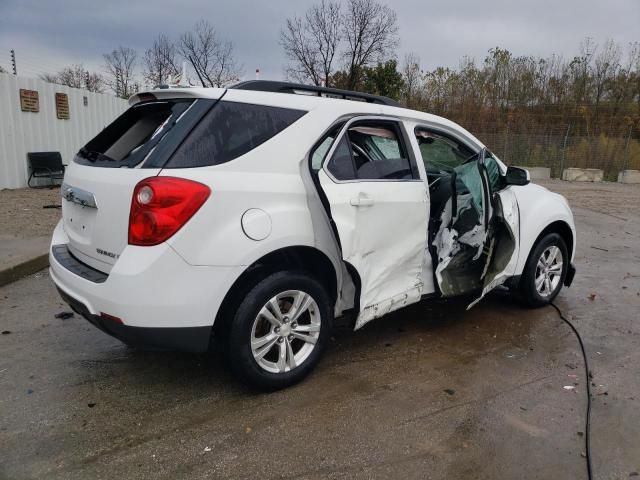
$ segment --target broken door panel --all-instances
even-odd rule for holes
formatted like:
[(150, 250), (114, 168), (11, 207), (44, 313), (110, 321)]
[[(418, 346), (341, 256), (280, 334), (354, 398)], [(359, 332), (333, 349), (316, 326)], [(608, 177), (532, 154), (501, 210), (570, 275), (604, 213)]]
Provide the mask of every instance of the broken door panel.
[(356, 321), (356, 330), (373, 319), (421, 299), (423, 285), (422, 278), (422, 263), (427, 231), (428, 205), (424, 182), (356, 182), (336, 183), (329, 178), (324, 171), (319, 171), (319, 179), (331, 208), (331, 215), (339, 235), (343, 259), (355, 268), (360, 278), (360, 312)]
[(485, 265), (483, 261), (487, 236), (484, 222), (486, 205), (483, 179), (478, 162), (473, 161), (454, 168), (451, 176), (452, 188), (451, 197), (446, 203), (440, 218), (439, 228), (432, 243), (437, 256), (436, 277), (442, 295), (446, 297), (457, 295), (480, 288), (482, 284), (481, 277)]
[(468, 310), (478, 303), (485, 295), (496, 287), (502, 284), (515, 273), (519, 250), (519, 237), (520, 225), (519, 210), (516, 197), (511, 188), (496, 193), (497, 205), (492, 230), (491, 247), (485, 271), (482, 278), (483, 286), (480, 296), (467, 307)]

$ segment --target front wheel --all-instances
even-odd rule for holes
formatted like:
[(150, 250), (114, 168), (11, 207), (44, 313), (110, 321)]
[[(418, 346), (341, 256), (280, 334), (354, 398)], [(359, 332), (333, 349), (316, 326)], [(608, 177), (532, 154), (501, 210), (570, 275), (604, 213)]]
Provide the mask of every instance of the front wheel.
[(226, 354), (229, 366), (240, 380), (255, 388), (263, 390), (277, 390), (299, 382), (316, 366), (330, 334), (333, 312), (330, 298), (320, 283), (307, 274), (298, 272), (280, 272), (269, 275), (252, 288), (241, 303), (230, 325)]
[(567, 247), (562, 237), (556, 233), (550, 233), (540, 239), (531, 251), (521, 278), (520, 289), (523, 298), (526, 304), (531, 307), (539, 307), (547, 305), (553, 301), (563, 286), (565, 279), (569, 260)]

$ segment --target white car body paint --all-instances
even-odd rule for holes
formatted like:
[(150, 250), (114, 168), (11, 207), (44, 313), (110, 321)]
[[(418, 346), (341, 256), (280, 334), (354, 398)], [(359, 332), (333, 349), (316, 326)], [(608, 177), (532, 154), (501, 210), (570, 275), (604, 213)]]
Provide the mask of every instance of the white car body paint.
[(514, 274), (519, 276), (524, 269), (529, 253), (542, 231), (548, 226), (555, 222), (563, 222), (571, 228), (573, 243), (569, 245), (571, 252), (570, 260), (574, 261), (576, 249), (576, 233), (573, 215), (567, 201), (563, 196), (550, 191), (541, 185), (531, 184), (515, 188), (513, 192), (516, 198), (520, 214), (520, 251)]
[(336, 183), (323, 170), (319, 173), (321, 185), (331, 204), (331, 212), (340, 236), (343, 259), (355, 267), (359, 274), (361, 283), (360, 310), (356, 323), (356, 329), (373, 319), (419, 300), (423, 290), (422, 272), (423, 255), (426, 239), (426, 230), (424, 226), (428, 221), (428, 204), (424, 182), (370, 182), (364, 181)]
[[(84, 304), (93, 315), (99, 315), (103, 312), (121, 318), (128, 326), (153, 328), (210, 326), (212, 322), (211, 313), (217, 311), (229, 287), (244, 270), (242, 266), (217, 266), (195, 267), (185, 262), (167, 243), (149, 247), (126, 246), (111, 269), (107, 280), (103, 283), (93, 283), (68, 270), (50, 253), (49, 257), (51, 277), (57, 287)], [(69, 243), (62, 219), (54, 230), (52, 241), (53, 245)]]
[(270, 216), (264, 210), (257, 208), (250, 208), (242, 216), (241, 222), (243, 231), (250, 239), (258, 241), (263, 240), (269, 236), (272, 230), (272, 224)]
[[(258, 147), (225, 164), (194, 168), (98, 168), (70, 162), (64, 182), (94, 194), (97, 205), (96, 210), (63, 200), (63, 219), (53, 233), (52, 246), (64, 244), (80, 262), (109, 275), (105, 283), (93, 283), (66, 269), (51, 253), (50, 258), (52, 280), (63, 292), (85, 304), (91, 314), (107, 313), (121, 318), (126, 325), (144, 327), (177, 327), (212, 326), (225, 296), (243, 272), (266, 255), (284, 248), (305, 247), (316, 249), (329, 259), (335, 270), (336, 316), (354, 306), (359, 308), (356, 329), (372, 319), (419, 300), (424, 295), (437, 291), (428, 241), (429, 199), (428, 181), (413, 130), (418, 125), (448, 133), (477, 152), (484, 145), (456, 123), (434, 115), (391, 106), (301, 95), (241, 90), (188, 88), (151, 91), (158, 99), (205, 98), (258, 105), (268, 105), (308, 111), (298, 121)], [(336, 237), (308, 170), (310, 149), (335, 122), (351, 116), (381, 116), (402, 122), (409, 138), (408, 146), (416, 157), (422, 181), (336, 183), (322, 170), (318, 174), (322, 188), (331, 203), (331, 214), (340, 238)], [(194, 216), (166, 242), (150, 247), (127, 245), (127, 232), (133, 189), (140, 180), (159, 175), (195, 180), (210, 187), (211, 195)], [(509, 188), (500, 194), (504, 212), (519, 239), (519, 248), (505, 270), (486, 286), (483, 296), (498, 282), (521, 274), (528, 255), (538, 236), (551, 222), (564, 221), (573, 233), (572, 256), (575, 252), (575, 228), (571, 212), (564, 198), (534, 184)], [(354, 265), (361, 283), (360, 305), (354, 305), (356, 288), (344, 262)], [(262, 210), (252, 239), (252, 219), (244, 230), (243, 215), (255, 209)], [(139, 94), (130, 99), (132, 106), (141, 100)], [(507, 168), (499, 162), (503, 174)]]

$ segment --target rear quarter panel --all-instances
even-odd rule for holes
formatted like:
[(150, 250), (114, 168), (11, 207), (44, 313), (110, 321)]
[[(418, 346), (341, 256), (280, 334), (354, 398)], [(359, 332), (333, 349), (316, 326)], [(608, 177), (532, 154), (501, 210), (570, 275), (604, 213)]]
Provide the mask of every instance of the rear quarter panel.
[[(174, 236), (167, 242), (191, 265), (224, 266), (249, 265), (267, 253), (290, 245), (314, 246), (314, 234), (306, 198), (306, 192), (300, 176), (286, 173), (249, 173), (214, 171), (164, 171), (207, 184), (211, 189), (211, 196), (191, 220)], [(259, 208), (269, 216), (271, 223), (271, 233), (264, 240), (251, 240), (244, 232), (242, 226), (242, 215), (251, 208)]]
[[(301, 168), (305, 168), (310, 149), (324, 132), (336, 120), (336, 112), (319, 109), (309, 112), (291, 126), (261, 145), (235, 160), (216, 166), (186, 169), (165, 169), (160, 174), (191, 179), (208, 185), (211, 189), (211, 196), (189, 222), (167, 242), (191, 265), (213, 265), (226, 266), (249, 265), (268, 253), (289, 246), (318, 246), (307, 199), (307, 191), (301, 175)], [(268, 214), (271, 220), (271, 234), (263, 240), (252, 240), (244, 233), (241, 222), (242, 216), (247, 210), (254, 208), (260, 209)]]

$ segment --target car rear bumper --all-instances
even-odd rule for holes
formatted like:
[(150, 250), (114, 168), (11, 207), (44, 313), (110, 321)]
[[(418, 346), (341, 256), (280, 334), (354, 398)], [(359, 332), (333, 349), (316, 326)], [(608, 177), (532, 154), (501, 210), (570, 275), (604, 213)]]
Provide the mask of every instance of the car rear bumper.
[(181, 327), (173, 328), (169, 327), (161, 328), (128, 326), (118, 322), (111, 318), (100, 315), (92, 315), (87, 307), (78, 300), (72, 297), (62, 290), (58, 288), (59, 295), (71, 308), (75, 312), (82, 316), (100, 330), (118, 339), (128, 345), (145, 349), (158, 349), (175, 350), (189, 352), (203, 352), (208, 349), (211, 332), (211, 326), (195, 327)]
[(65, 246), (69, 241), (60, 224), (54, 231), (49, 257), (51, 277), (62, 297), (71, 307), (98, 328), (128, 344), (146, 347), (174, 349), (188, 351), (203, 351), (207, 349), (214, 320), (225, 296), (245, 267), (215, 267), (190, 265), (167, 244), (150, 247), (126, 247), (109, 273), (100, 275), (69, 254), (65, 255)]

